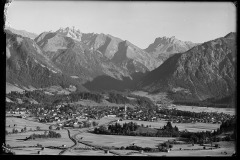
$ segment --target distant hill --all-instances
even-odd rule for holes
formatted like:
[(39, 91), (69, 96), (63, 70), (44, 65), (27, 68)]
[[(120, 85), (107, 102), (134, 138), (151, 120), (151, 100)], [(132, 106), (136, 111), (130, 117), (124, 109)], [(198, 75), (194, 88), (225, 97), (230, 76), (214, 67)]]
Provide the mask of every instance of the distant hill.
[(5, 28), (15, 34), (22, 35), (20, 36), (27, 37), (33, 39), (37, 37), (38, 35), (38, 34), (25, 31), (26, 30), (17, 30), (13, 28), (9, 27), (7, 27)]
[(235, 93), (236, 87), (236, 79), (235, 75), (236, 67), (236, 33), (230, 33), (224, 37), (218, 38), (214, 40), (209, 41), (202, 44), (194, 47), (186, 52), (182, 53), (175, 54), (169, 58), (160, 66), (156, 69), (152, 71), (144, 77), (138, 84), (138, 89), (145, 90), (149, 92), (171, 92), (175, 99), (179, 98), (183, 100), (204, 100), (212, 98), (220, 99)]

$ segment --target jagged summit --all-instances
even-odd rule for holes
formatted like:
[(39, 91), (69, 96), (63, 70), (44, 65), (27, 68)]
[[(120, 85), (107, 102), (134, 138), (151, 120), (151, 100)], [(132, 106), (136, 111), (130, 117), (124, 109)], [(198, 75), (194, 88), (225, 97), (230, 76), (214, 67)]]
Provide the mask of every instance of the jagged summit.
[(149, 47), (144, 50), (152, 55), (162, 63), (168, 58), (174, 54), (176, 53), (180, 53), (185, 52), (198, 44), (190, 42), (191, 41), (182, 41), (178, 39), (174, 36), (170, 37), (170, 38), (165, 36), (164, 37), (160, 37), (156, 38), (154, 42), (148, 46)]
[(176, 39), (175, 36), (170, 37), (170, 38), (165, 36), (163, 37), (159, 37), (155, 39), (154, 44), (159, 44), (157, 45), (162, 44), (174, 43), (179, 41), (181, 40)]
[(62, 28), (62, 27), (55, 32), (58, 33), (68, 37), (72, 38), (76, 40), (81, 41), (82, 34), (79, 29), (75, 29), (74, 25), (71, 29), (70, 27)]
[[(176, 97), (182, 100), (194, 100), (203, 100), (216, 97), (221, 98), (228, 96), (235, 93), (236, 83), (235, 79), (236, 63), (236, 40), (234, 39), (235, 33), (230, 33), (224, 37), (218, 38), (214, 40), (209, 41), (194, 47), (183, 53), (175, 54), (170, 57), (165, 61), (156, 69), (147, 74), (139, 83), (139, 90), (143, 89), (149, 92), (159, 92), (168, 91), (175, 94)], [(180, 86), (182, 91), (179, 91), (176, 95), (174, 90)]]
[(231, 39), (236, 38), (236, 32), (231, 32), (227, 34), (224, 38), (230, 38)]

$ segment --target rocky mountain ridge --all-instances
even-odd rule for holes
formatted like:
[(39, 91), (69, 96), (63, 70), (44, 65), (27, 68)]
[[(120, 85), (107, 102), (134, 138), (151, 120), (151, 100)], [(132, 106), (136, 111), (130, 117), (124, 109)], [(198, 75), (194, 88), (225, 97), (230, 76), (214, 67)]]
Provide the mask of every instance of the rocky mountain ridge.
[(122, 40), (109, 34), (83, 33), (74, 28), (61, 28), (55, 32), (43, 32), (33, 40), (6, 30), (6, 64), (7, 82), (13, 84), (19, 84), (27, 87), (31, 86), (38, 88), (56, 85), (68, 88), (70, 85), (75, 86), (80, 90), (123, 90), (127, 89), (136, 90), (134, 89), (143, 90), (154, 93), (165, 92), (169, 93), (172, 99), (204, 100), (211, 99), (221, 99), (230, 95), (234, 95), (236, 83), (235, 79), (236, 63), (236, 33), (230, 33), (224, 37), (219, 38), (201, 44), (197, 44), (190, 42), (184, 42), (179, 40), (174, 37), (169, 38), (165, 37), (156, 38), (153, 44), (149, 45), (147, 49), (143, 50), (126, 40)]
[(196, 43), (195, 43), (188, 41), (182, 41), (178, 39), (174, 36), (170, 37), (171, 38), (167, 37), (163, 36), (165, 37), (159, 37), (155, 39), (155, 41), (146, 48), (145, 51), (152, 55), (157, 59), (159, 60), (161, 64), (168, 58), (176, 53), (182, 53), (187, 51), (193, 47), (200, 44)]
[(35, 33), (28, 32), (24, 30), (17, 30), (13, 28), (9, 27), (7, 27), (5, 28), (15, 34), (22, 35), (20, 36), (27, 37), (33, 39), (37, 37), (38, 35)]
[(235, 77), (236, 65), (236, 33), (230, 33), (224, 37), (218, 38), (214, 40), (209, 41), (202, 44), (194, 47), (186, 52), (176, 54), (166, 60), (164, 63), (144, 77), (138, 85), (138, 88), (140, 88), (150, 92), (178, 92), (178, 99), (188, 99), (203, 100), (211, 98), (216, 97), (220, 98), (228, 96), (235, 93), (236, 83)]

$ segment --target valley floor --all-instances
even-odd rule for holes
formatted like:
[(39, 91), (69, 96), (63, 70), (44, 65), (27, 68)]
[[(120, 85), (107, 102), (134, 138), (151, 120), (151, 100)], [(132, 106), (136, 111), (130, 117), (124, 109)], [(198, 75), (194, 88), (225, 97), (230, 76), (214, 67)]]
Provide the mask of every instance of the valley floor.
[[(99, 149), (95, 149), (90, 146), (120, 147), (124, 146), (124, 147), (128, 146), (132, 144), (143, 147), (156, 147), (157, 144), (165, 142), (176, 138), (171, 137), (147, 137), (135, 136), (107, 135), (103, 135), (95, 134), (87, 132), (87, 127), (82, 129), (68, 129), (70, 134), (69, 136), (67, 130), (63, 130), (55, 131), (62, 135), (62, 138), (42, 139), (30, 140), (24, 141), (23, 139), (34, 133), (42, 134), (45, 131), (31, 131), (23, 133), (13, 134), (8, 134), (6, 137), (6, 144), (8, 144), (12, 147), (17, 147), (11, 149), (17, 154), (23, 154), (25, 155), (38, 154), (40, 151), (42, 155), (59, 155), (62, 151), (62, 155), (87, 155), (110, 156), (116, 155), (131, 156), (231, 156), (235, 150), (235, 142), (232, 141), (228, 142), (217, 142), (212, 144), (220, 143), (221, 148), (211, 149), (213, 150), (207, 149), (212, 147), (208, 144), (206, 144), (206, 150), (203, 150), (203, 146), (196, 144), (193, 146), (190, 144), (179, 144), (173, 145), (172, 151), (168, 152), (163, 152), (147, 153), (149, 152), (140, 153), (136, 151), (130, 150), (110, 150), (108, 154), (103, 150)], [(6, 129), (11, 130), (16, 123), (18, 128), (22, 128), (26, 125), (35, 128), (39, 125), (41, 129), (46, 129), (47, 131), (49, 125), (31, 121), (24, 119), (15, 118), (11, 117), (7, 117), (6, 124)], [(103, 118), (99, 120), (100, 124), (106, 124), (117, 119), (118, 118)], [(160, 123), (156, 122), (144, 122), (149, 123), (154, 126), (158, 127), (164, 124), (164, 122)], [(183, 125), (181, 129), (187, 129), (191, 130), (191, 126)], [(40, 144), (45, 147), (43, 151), (40, 147), (36, 147), (37, 144)], [(72, 138), (75, 137), (76, 141), (82, 142), (76, 145)], [(192, 124), (196, 128), (202, 128), (198, 125)], [(128, 120), (124, 121), (120, 121), (121, 123), (128, 122)], [(179, 124), (175, 124), (180, 128), (181, 128)], [(141, 121), (138, 123), (142, 123), (145, 121)], [(64, 150), (63, 145), (66, 145)], [(224, 152), (228, 154), (222, 153)]]

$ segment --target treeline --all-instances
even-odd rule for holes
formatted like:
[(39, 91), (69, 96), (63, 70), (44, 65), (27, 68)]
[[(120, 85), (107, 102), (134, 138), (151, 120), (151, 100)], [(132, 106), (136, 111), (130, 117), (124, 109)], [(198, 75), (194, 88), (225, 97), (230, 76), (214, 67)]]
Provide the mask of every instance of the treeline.
[(236, 120), (237, 119), (233, 118), (232, 119), (224, 121), (220, 126), (220, 133), (232, 131), (235, 131), (236, 129)]
[(139, 126), (138, 127), (137, 123), (129, 122), (130, 123), (125, 123), (122, 125), (121, 125), (118, 123), (113, 124), (108, 126), (109, 127), (103, 126), (98, 127), (100, 128), (95, 128), (94, 131), (94, 133), (99, 134), (111, 134), (115, 135), (113, 134), (122, 135), (130, 135), (131, 132), (136, 130)]
[(76, 101), (80, 101), (78, 100), (85, 99), (92, 100), (98, 103), (100, 103), (102, 101), (103, 97), (102, 95), (98, 93), (82, 92), (73, 92), (69, 94), (69, 97), (71, 102)]
[(140, 127), (144, 128), (142, 124), (142, 126), (135, 124), (137, 123), (129, 122), (129, 123), (125, 123), (122, 125), (121, 125), (118, 123), (112, 124), (114, 125), (109, 125), (108, 127), (104, 126), (100, 126), (99, 128), (95, 128), (94, 131), (94, 133), (99, 134), (118, 135), (138, 136), (142, 136), (157, 137), (177, 137), (181, 134), (179, 134), (179, 129), (175, 126), (176, 127), (172, 127), (171, 123), (169, 121), (166, 126), (164, 125), (162, 129), (158, 129), (158, 130), (150, 128), (143, 132), (137, 131)]
[(121, 104), (131, 103), (130, 102), (130, 100), (124, 96), (118, 93), (110, 92), (109, 94), (109, 98), (107, 100), (112, 103)]
[(47, 131), (46, 130), (44, 134), (35, 134), (35, 133), (31, 135), (30, 135), (28, 139), (43, 138), (61, 138), (61, 134), (59, 133), (57, 133), (53, 131), (49, 131), (47, 135)]
[(169, 91), (167, 97), (173, 100), (173, 104), (178, 105), (196, 106), (203, 107), (208, 107), (225, 108), (230, 108), (234, 107), (234, 97), (233, 95), (220, 99), (215, 99), (213, 98), (202, 101), (199, 101), (197, 97), (191, 94), (185, 92), (179, 91), (175, 92), (171, 91)]
[[(151, 108), (155, 107), (154, 103), (148, 98), (147, 97), (143, 97), (131, 94), (123, 94), (116, 92), (110, 92), (109, 95), (108, 101), (112, 103), (123, 104), (129, 103), (130, 104), (134, 105), (138, 105), (145, 108), (145, 107), (147, 108)], [(126, 98), (129, 97), (133, 99)]]
[[(226, 141), (230, 141), (232, 139), (236, 139), (236, 124), (234, 120), (229, 120), (225, 122), (218, 129), (213, 131), (213, 132), (208, 131), (198, 132), (194, 133), (194, 132), (183, 131), (179, 131), (178, 127), (173, 127), (171, 123), (172, 122), (169, 122), (161, 128), (160, 129), (156, 129), (150, 128), (143, 132), (138, 131), (139, 128), (144, 128), (143, 125), (141, 126), (134, 123), (133, 122), (125, 123), (122, 126), (118, 123), (113, 124), (108, 126), (109, 127), (103, 126), (98, 127), (100, 128), (95, 128), (93, 132), (97, 134), (118, 135), (138, 136), (159, 137), (179, 137), (186, 138), (188, 139), (187, 143), (195, 143), (202, 144), (212, 142)], [(223, 138), (221, 138), (217, 136), (227, 131), (233, 131), (232, 135), (228, 135)]]
[[(185, 111), (174, 109), (163, 109), (155, 111), (160, 114), (175, 116), (182, 116), (187, 117), (198, 118), (202, 118), (206, 116), (209, 116), (209, 114), (216, 116), (219, 116), (219, 113), (211, 112), (213, 113), (203, 112), (199, 112), (199, 113), (197, 112)], [(222, 113), (223, 114), (227, 116), (231, 116), (223, 113)]]
[(232, 108), (233, 106), (234, 105), (228, 104), (219, 104), (207, 102), (196, 101), (190, 102), (192, 101), (174, 101), (173, 104), (178, 105), (194, 106), (203, 107), (223, 108)]
[(180, 133), (178, 127), (175, 126), (174, 128), (171, 123), (172, 122), (167, 122), (167, 125), (164, 125), (162, 129), (159, 129), (157, 133), (156, 132), (156, 137), (179, 137), (180, 135)]
[[(17, 101), (17, 97), (18, 98), (24, 101), (24, 105), (31, 106), (31, 100), (35, 100), (36, 101), (43, 107), (46, 105), (51, 108), (52, 104), (69, 103), (75, 102), (84, 99), (88, 100), (92, 100), (98, 103), (102, 102), (102, 101), (104, 97), (102, 93), (94, 92), (73, 92), (68, 95), (64, 95), (58, 94), (51, 95), (45, 94), (45, 92), (41, 90), (36, 90), (32, 91), (26, 91), (21, 94), (21, 93), (13, 91), (6, 95), (9, 99), (13, 101)], [(151, 108), (155, 107), (154, 103), (148, 98), (146, 97), (142, 97), (130, 94), (126, 94), (112, 91), (112, 92), (107, 93), (109, 98), (107, 100), (112, 103), (121, 104), (129, 104), (136, 105), (140, 106), (144, 108)], [(131, 98), (126, 98), (129, 97)]]
[(18, 92), (13, 91), (7, 94), (7, 96), (10, 100), (15, 101), (16, 101), (17, 98), (22, 99), (25, 104), (30, 104), (30, 100), (33, 99), (37, 101), (38, 103), (51, 104), (56, 104), (65, 102), (66, 103), (78, 101), (82, 99), (85, 99), (92, 100), (99, 103), (100, 102), (102, 101), (103, 97), (100, 93), (86, 92), (73, 92), (68, 95), (63, 95), (59, 94), (49, 95), (44, 93), (44, 91), (40, 90), (35, 90), (31, 91), (24, 91), (22, 94)]

